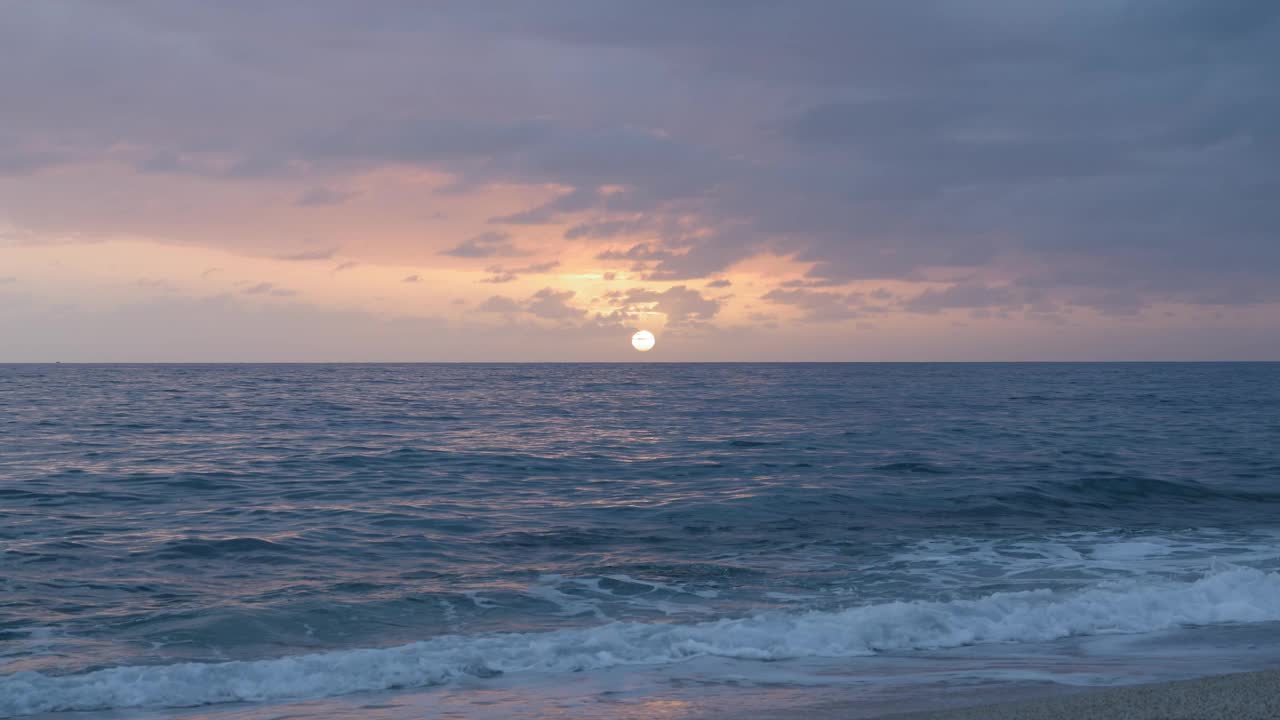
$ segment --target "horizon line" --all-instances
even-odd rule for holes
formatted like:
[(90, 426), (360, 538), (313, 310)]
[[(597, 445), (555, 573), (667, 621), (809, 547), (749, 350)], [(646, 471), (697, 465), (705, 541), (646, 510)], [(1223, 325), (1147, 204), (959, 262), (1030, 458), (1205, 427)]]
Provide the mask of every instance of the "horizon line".
[(139, 366), (280, 365), (602, 365), (633, 365), (792, 364), (796, 365), (849, 364), (881, 365), (886, 364), (975, 364), (1271, 364), (1280, 363), (1280, 359), (1152, 359), (1130, 360), (1035, 360), (581, 360), (393, 360), (365, 361), (355, 360), (333, 361), (257, 361), (253, 360), (183, 361), (0, 361), (0, 367), (11, 366), (75, 365), (80, 366)]

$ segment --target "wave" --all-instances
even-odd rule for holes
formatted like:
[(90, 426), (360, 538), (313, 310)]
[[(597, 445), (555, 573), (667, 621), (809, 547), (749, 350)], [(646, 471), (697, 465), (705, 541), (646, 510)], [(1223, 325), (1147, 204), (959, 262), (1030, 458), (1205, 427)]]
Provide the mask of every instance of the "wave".
[(23, 671), (0, 679), (0, 715), (11, 716), (57, 711), (152, 707), (184, 707), (227, 702), (288, 700), (437, 685), (466, 675), (484, 677), (510, 672), (570, 672), (626, 665), (654, 665), (708, 656), (753, 660), (865, 656), (884, 651), (945, 648), (993, 642), (1042, 642), (1075, 635), (1151, 632), (1179, 627), (1227, 623), (1280, 621), (1280, 573), (1238, 567), (1218, 571), (1191, 582), (1145, 583), (1105, 583), (1072, 594), (1044, 590), (998, 593), (971, 600), (891, 602), (828, 612), (779, 612), (690, 624), (622, 623), (541, 633), (445, 636), (392, 648), (348, 650), (256, 661), (116, 667), (63, 677)]
[(1228, 500), (1252, 502), (1280, 502), (1280, 493), (1228, 487), (1221, 487), (1191, 482), (1177, 482), (1152, 478), (1118, 475), (1101, 475), (1083, 478), (1069, 485), (1064, 489), (1073, 494), (1119, 500), (1144, 500), (1152, 498), (1172, 499), (1193, 502), (1203, 500)]
[(1094, 512), (1125, 511), (1138, 507), (1149, 509), (1159, 506), (1177, 507), (1181, 513), (1198, 509), (1205, 511), (1226, 505), (1280, 504), (1280, 493), (1234, 487), (1224, 487), (1187, 481), (1173, 481), (1133, 476), (1106, 474), (1082, 478), (1068, 483), (1032, 483), (990, 495), (976, 495), (960, 499), (961, 507), (938, 512), (974, 515), (993, 515), (1026, 514), (1042, 516), (1057, 513), (1066, 516), (1081, 510)]

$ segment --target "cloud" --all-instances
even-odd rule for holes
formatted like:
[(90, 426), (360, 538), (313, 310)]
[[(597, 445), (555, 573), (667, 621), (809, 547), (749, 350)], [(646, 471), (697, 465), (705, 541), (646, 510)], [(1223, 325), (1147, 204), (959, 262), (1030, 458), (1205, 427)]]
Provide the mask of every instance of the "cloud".
[(785, 288), (821, 288), (839, 286), (847, 284), (846, 280), (828, 278), (826, 279), (816, 279), (807, 277), (805, 278), (788, 280), (780, 283), (780, 287)]
[(727, 288), (732, 286), (732, 281), (724, 278), (719, 278), (706, 283), (708, 288)]
[(1114, 290), (1092, 293), (1071, 298), (1072, 304), (1093, 309), (1104, 315), (1114, 317), (1126, 317), (1138, 315), (1147, 304), (1139, 293), (1131, 290)]
[[(1243, 307), (1280, 301), (1280, 214), (1273, 157), (1280, 156), (1280, 100), (1271, 77), (1280, 57), (1280, 8), (1273, 3), (1178, 0), (1074, 3), (1058, 8), (999, 0), (917, 3), (710, 3), (555, 0), (534, 4), (398, 4), (374, 15), (333, 0), (284, 0), (265, 14), (240, 5), (176, 2), (74, 5), (75, 12), (49, 11), (45, 3), (9, 3), (0, 12), (0, 39), (10, 66), (36, 69), (0, 74), (7, 109), (0, 147), (6, 213), (47, 233), (132, 234), (233, 249), (253, 243), (217, 201), (221, 193), (268, 191), (304, 206), (342, 204), (355, 186), (386, 211), (386, 230), (347, 207), (323, 212), (361, 237), (365, 262), (419, 263), (428, 255), (489, 259), (554, 255), (561, 237), (596, 257), (649, 280), (701, 284), (764, 252), (811, 268), (769, 298), (818, 321), (868, 311), (839, 289), (861, 280), (929, 283), (897, 300), (864, 298), (908, 313), (1076, 306), (1114, 315), (1161, 303)], [(194, 182), (189, 219), (163, 221), (154, 213), (83, 202), (79, 188), (121, 184), (136, 192)], [(431, 243), (430, 211), (402, 198), (438, 177), (460, 201), (446, 237), (463, 238), (489, 224), (535, 226), (518, 244), (505, 232), (488, 232), (448, 247)], [(319, 251), (289, 254), (288, 233), (254, 247), (254, 253), (286, 259), (333, 259)], [(395, 175), (404, 185), (376, 198), (370, 179)], [(518, 271), (494, 264), (487, 282), (503, 282)], [(336, 31), (344, 37), (344, 53), (325, 50)]]
[(816, 290), (804, 285), (797, 286), (788, 283), (765, 294), (761, 299), (776, 304), (792, 306), (802, 311), (805, 319), (813, 321), (840, 321), (899, 311), (921, 314), (935, 314), (951, 310), (969, 310), (977, 316), (991, 316), (993, 312), (1008, 313), (1027, 310), (1043, 321), (1061, 309), (1055, 304), (1046, 300), (1044, 292), (1036, 289), (1006, 285), (990, 285), (975, 281), (964, 281), (938, 288), (930, 288), (909, 297), (898, 297), (883, 287), (869, 293)]
[(564, 235), (565, 239), (604, 239), (616, 237), (622, 235), (633, 235), (649, 231), (654, 227), (652, 221), (641, 219), (632, 219), (628, 220), (598, 220), (576, 224), (565, 231)]
[(523, 307), (513, 299), (505, 296), (499, 296), (495, 295), (488, 298), (475, 308), (475, 312), (486, 313), (514, 314), (522, 311)]
[(681, 285), (658, 291), (642, 288), (632, 288), (620, 294), (620, 298), (630, 313), (642, 308), (666, 315), (667, 324), (676, 326), (699, 323), (709, 321), (717, 315), (721, 308), (721, 301), (703, 297), (699, 291)]
[(567, 302), (575, 296), (575, 291), (558, 291), (551, 288), (545, 288), (538, 291), (527, 301), (525, 306), (527, 311), (540, 318), (556, 320), (568, 320), (581, 318), (586, 315), (586, 311), (572, 306)]
[(514, 281), (517, 277), (527, 274), (544, 274), (561, 265), (559, 261), (549, 261), (515, 268), (506, 268), (500, 265), (496, 265), (485, 268), (485, 272), (492, 273), (490, 277), (482, 279), (480, 282), (498, 284)]
[[(686, 70), (711, 98), (715, 72), (750, 74), (758, 89), (810, 97), (809, 106), (796, 113), (756, 117), (781, 145), (767, 144), (772, 162), (747, 166), (699, 199), (698, 212), (705, 223), (738, 222), (737, 239), (715, 248), (711, 235), (700, 236), (685, 253), (661, 243), (646, 247), (660, 277), (690, 277), (728, 266), (738, 248), (768, 246), (815, 264), (814, 285), (864, 278), (907, 278), (934, 267), (972, 267), (1014, 254), (1116, 264), (1116, 283), (1156, 285), (1142, 294), (1172, 300), (1196, 296), (1173, 280), (1188, 268), (1198, 268), (1196, 285), (1227, 286), (1230, 272), (1279, 260), (1272, 242), (1280, 216), (1264, 199), (1270, 173), (1255, 151), (1277, 148), (1278, 134), (1262, 120), (1280, 116), (1280, 107), (1254, 72), (1279, 60), (1277, 11), (1260, 2), (1241, 8), (1191, 1), (1147, 4), (1131, 13), (1109, 4), (1078, 6), (1063, 15), (991, 2), (923, 9), (832, 3), (801, 12), (790, 6), (757, 7), (748, 19), (719, 7), (665, 7), (682, 21), (659, 29), (625, 5), (608, 3), (579, 16), (560, 5), (528, 20), (543, 35), (584, 48), (613, 47), (660, 54)], [(573, 238), (607, 237), (624, 224), (605, 215), (574, 225)], [(1193, 48), (1232, 46), (1231, 71)], [(703, 106), (699, 111), (728, 128), (742, 126)], [(1225, 255), (1201, 238), (1231, 236)], [(1207, 181), (1228, 167), (1228, 191)], [(1219, 89), (1209, 97), (1194, 91), (1208, 82)], [(1086, 108), (1084, 118), (1066, 108)]]
[(332, 272), (340, 272), (355, 268), (360, 264), (354, 261), (344, 261), (336, 266)]
[(402, 283), (418, 283), (421, 279), (419, 275), (415, 274), (406, 277), (402, 279)]
[(574, 291), (566, 290), (562, 291), (547, 287), (538, 291), (528, 298), (518, 301), (510, 297), (496, 295), (488, 298), (475, 308), (473, 312), (500, 314), (510, 316), (525, 314), (544, 319), (560, 321), (570, 321), (584, 318), (587, 314), (586, 310), (573, 306), (569, 302), (575, 295)]
[(760, 298), (771, 303), (793, 306), (802, 311), (804, 319), (821, 322), (840, 321), (862, 316), (862, 307), (863, 296), (858, 293), (843, 293), (802, 289), (773, 289)]
[(939, 290), (930, 288), (904, 302), (903, 307), (909, 311), (921, 313), (934, 313), (949, 309), (960, 308), (981, 308), (1002, 307), (1010, 310), (1021, 309), (1027, 302), (1021, 290), (1007, 286), (991, 286), (979, 283), (958, 283)]
[(278, 297), (287, 297), (297, 295), (296, 291), (290, 289), (278, 287), (269, 282), (261, 282), (248, 287), (242, 290), (242, 293), (248, 295), (268, 295)]
[(529, 252), (518, 248), (513, 243), (509, 234), (503, 232), (489, 231), (466, 240), (454, 247), (443, 251), (439, 254), (463, 258), (516, 257), (530, 254)]
[(336, 254), (339, 248), (320, 249), (303, 251), (275, 256), (273, 259), (287, 261), (304, 261), (331, 260)]
[(670, 251), (655, 248), (650, 243), (640, 243), (631, 246), (625, 250), (608, 249), (597, 254), (595, 259), (605, 261), (615, 261), (624, 260), (639, 263), (649, 263), (667, 260), (674, 256)]

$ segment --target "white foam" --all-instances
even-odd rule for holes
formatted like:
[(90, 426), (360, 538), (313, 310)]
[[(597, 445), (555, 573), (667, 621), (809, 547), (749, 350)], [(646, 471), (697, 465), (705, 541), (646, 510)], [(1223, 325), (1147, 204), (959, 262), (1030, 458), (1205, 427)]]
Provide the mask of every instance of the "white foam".
[(1195, 581), (1146, 584), (1135, 581), (1104, 583), (1072, 594), (1044, 590), (998, 593), (973, 600), (946, 602), (894, 602), (856, 607), (834, 612), (777, 613), (691, 624), (613, 623), (597, 627), (541, 633), (476, 636), (444, 636), (395, 648), (343, 651), (249, 662), (120, 667), (66, 677), (24, 672), (0, 678), (0, 715), (19, 715), (49, 711), (144, 707), (178, 707), (237, 701), (264, 701), (335, 696), (354, 692), (430, 686), (461, 676), (523, 671), (566, 672), (625, 665), (669, 663), (704, 656), (767, 660), (788, 658), (861, 656), (887, 650), (934, 649), (989, 642), (1041, 642), (1074, 635), (1150, 632), (1182, 626), (1242, 622), (1280, 621), (1280, 574), (1245, 568), (1226, 568)]
[(583, 615), (591, 615), (601, 620), (609, 619), (595, 603), (588, 599), (573, 596), (560, 590), (559, 586), (564, 579), (561, 575), (550, 574), (539, 577), (538, 581), (526, 590), (526, 595), (549, 603), (557, 607), (558, 611), (556, 614), (567, 617), (573, 617)]
[(568, 577), (558, 574), (543, 574), (524, 591), (527, 596), (551, 604), (557, 608), (555, 614), (565, 617), (592, 616), (604, 622), (636, 615), (636, 611), (648, 613), (655, 612), (670, 616), (686, 614), (712, 614), (713, 609), (693, 600), (715, 599), (719, 594), (713, 590), (691, 590), (682, 586), (637, 579), (625, 574), (581, 577)]
[(1059, 587), (1084, 585), (1110, 579), (1125, 578), (1150, 582), (1191, 579), (1222, 562), (1272, 571), (1280, 568), (1280, 535), (1273, 530), (1237, 531), (1198, 529), (1157, 534), (1137, 534), (1121, 531), (1072, 532), (1037, 538), (936, 538), (910, 544), (893, 552), (889, 562), (876, 562), (857, 569), (857, 584), (845, 592), (863, 597), (884, 583), (892, 594), (905, 582), (936, 595), (962, 594), (972, 587), (998, 582), (1010, 590), (1054, 584)]

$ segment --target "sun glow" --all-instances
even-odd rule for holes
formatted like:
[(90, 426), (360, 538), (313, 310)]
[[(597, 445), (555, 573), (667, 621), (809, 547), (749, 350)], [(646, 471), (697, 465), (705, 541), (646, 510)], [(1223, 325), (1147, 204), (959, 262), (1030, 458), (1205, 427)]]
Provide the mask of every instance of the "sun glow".
[(644, 330), (640, 330), (635, 333), (631, 339), (632, 346), (638, 351), (642, 352), (646, 352), (650, 350), (654, 347), (656, 340), (655, 336), (650, 331)]

